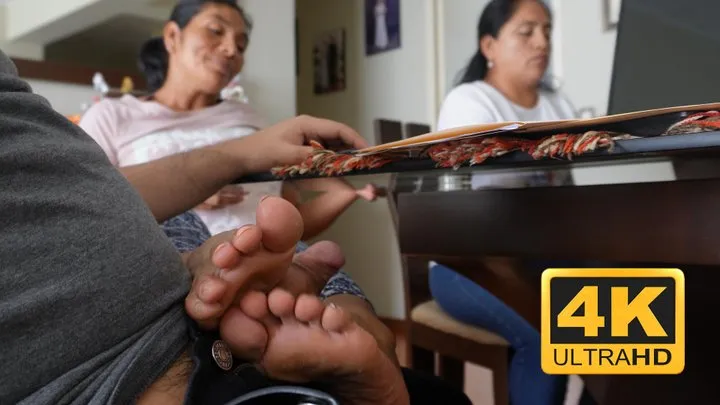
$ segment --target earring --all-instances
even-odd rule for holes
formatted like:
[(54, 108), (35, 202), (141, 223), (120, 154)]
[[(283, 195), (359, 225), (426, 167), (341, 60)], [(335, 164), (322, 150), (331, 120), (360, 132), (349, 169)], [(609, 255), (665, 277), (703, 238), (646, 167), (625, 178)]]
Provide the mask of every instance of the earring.
[(495, 63), (490, 60), (488, 60), (486, 65), (488, 69), (492, 69), (494, 65), (494, 64)]

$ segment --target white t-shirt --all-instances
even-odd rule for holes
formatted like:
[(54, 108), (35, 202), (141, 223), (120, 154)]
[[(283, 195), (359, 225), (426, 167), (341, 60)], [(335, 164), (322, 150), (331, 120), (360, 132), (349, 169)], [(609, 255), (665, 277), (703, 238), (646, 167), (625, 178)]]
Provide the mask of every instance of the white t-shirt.
[(576, 118), (576, 113), (570, 102), (560, 94), (541, 90), (536, 106), (528, 108), (516, 104), (508, 99), (494, 87), (483, 81), (476, 81), (469, 83), (464, 83), (454, 88), (446, 97), (441, 108), (438, 121), (438, 130), (461, 126), (511, 121), (519, 121), (523, 122), (556, 120)]
[[(540, 90), (537, 104), (532, 109), (521, 106), (507, 99), (504, 95), (491, 85), (483, 81), (475, 81), (457, 86), (447, 95), (442, 105), (437, 124), (437, 130), (472, 125), (502, 122), (512, 122), (517, 121), (524, 122), (572, 119), (578, 117), (570, 102), (559, 93), (554, 93)], [(516, 173), (480, 173), (472, 175), (472, 188), (482, 188), (500, 186), (505, 187), (512, 186), (516, 187), (526, 185), (531, 182), (539, 176), (547, 176), (543, 171), (525, 175)], [(568, 172), (566, 176), (556, 176), (549, 181), (553, 183), (565, 182), (569, 176)]]
[[(188, 112), (178, 112), (154, 101), (144, 101), (130, 95), (115, 99), (107, 98), (92, 106), (83, 116), (79, 124), (102, 148), (112, 163), (117, 167), (144, 163), (198, 148), (249, 135), (265, 126), (260, 116), (246, 104), (229, 100), (201, 110)], [(241, 203), (214, 210), (195, 210), (213, 234), (232, 230), (247, 224), (255, 224), (255, 209), (263, 195), (281, 195), (282, 182), (266, 182), (239, 185), (247, 193)]]

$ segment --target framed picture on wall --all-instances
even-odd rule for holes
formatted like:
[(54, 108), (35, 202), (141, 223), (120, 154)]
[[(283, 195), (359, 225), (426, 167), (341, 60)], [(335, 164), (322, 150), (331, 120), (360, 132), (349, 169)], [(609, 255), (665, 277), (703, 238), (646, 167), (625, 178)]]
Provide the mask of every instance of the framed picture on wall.
[(365, 21), (366, 55), (371, 55), (396, 49), (400, 47), (400, 0), (365, 0)]
[(345, 58), (346, 48), (346, 38), (345, 29), (341, 28), (320, 34), (315, 40), (313, 48), (314, 82), (314, 94), (322, 94), (336, 92), (345, 90), (346, 86), (346, 62)]

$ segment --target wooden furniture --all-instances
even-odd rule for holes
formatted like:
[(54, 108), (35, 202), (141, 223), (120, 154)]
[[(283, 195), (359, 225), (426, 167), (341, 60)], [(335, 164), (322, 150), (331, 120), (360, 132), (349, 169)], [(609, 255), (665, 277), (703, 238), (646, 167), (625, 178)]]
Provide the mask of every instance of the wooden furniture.
[(91, 86), (93, 75), (97, 72), (101, 72), (109, 84), (113, 86), (120, 86), (124, 77), (130, 77), (133, 81), (136, 90), (142, 90), (146, 88), (146, 80), (136, 71), (129, 71), (107, 68), (95, 68), (84, 66), (71, 65), (66, 63), (43, 61), (36, 61), (18, 58), (11, 58), (16, 66), (21, 77), (25, 79), (35, 79)]
[[(437, 191), (437, 182), (426, 181), (418, 190), (417, 177), (436, 178), (446, 172), (400, 173), (391, 194), (396, 194), (400, 251), (410, 273), (420, 273), (428, 260), (440, 260), (474, 280), (503, 300), (539, 329), (540, 317), (540, 270), (524, 268), (515, 259), (541, 259), (599, 260), (640, 266), (644, 265), (680, 267), (684, 272), (686, 281), (686, 370), (677, 376), (583, 376), (586, 386), (599, 404), (647, 404), (715, 403), (716, 341), (709, 328), (717, 317), (720, 252), (720, 216), (716, 213), (720, 202), (720, 176), (697, 179), (687, 169), (680, 180), (650, 183), (479, 190)], [(701, 158), (691, 153), (674, 157), (677, 167), (698, 167), (703, 165), (687, 163)], [(491, 257), (508, 257), (502, 270), (490, 271), (484, 263)], [(412, 296), (427, 294), (427, 283), (411, 282), (406, 286)], [(462, 355), (471, 349), (457, 344), (452, 348)], [(476, 168), (474, 173), (492, 169)]]
[[(475, 363), (491, 370), (493, 375), (495, 405), (508, 405), (507, 370), (509, 345), (501, 336), (486, 330), (461, 323), (445, 313), (432, 298), (428, 286), (428, 261), (421, 258), (406, 258), (403, 262), (406, 312), (409, 316), (406, 357), (412, 368), (438, 375), (460, 389), (464, 389), (464, 368), (465, 362)], [(377, 142), (388, 142), (403, 138), (399, 131), (401, 123), (397, 121), (377, 120), (375, 124)], [(428, 125), (416, 123), (405, 123), (405, 138), (427, 133), (431, 130)], [(396, 195), (392, 192), (387, 195), (392, 213), (396, 212)], [(397, 174), (392, 174), (391, 189), (394, 187)], [(443, 264), (452, 264), (443, 260)]]
[(426, 134), (432, 131), (430, 125), (412, 122), (407, 122), (409, 123), (405, 123), (405, 133), (408, 138)]

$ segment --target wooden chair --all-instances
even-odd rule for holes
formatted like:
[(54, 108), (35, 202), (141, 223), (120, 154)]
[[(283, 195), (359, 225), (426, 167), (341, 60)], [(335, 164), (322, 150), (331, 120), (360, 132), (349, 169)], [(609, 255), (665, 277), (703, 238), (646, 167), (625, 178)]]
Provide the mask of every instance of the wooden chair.
[(411, 122), (405, 123), (405, 131), (406, 137), (412, 137), (422, 135), (431, 132), (431, 126), (426, 124), (417, 123)]
[[(467, 361), (490, 369), (493, 375), (494, 405), (505, 405), (509, 404), (508, 391), (508, 377), (509, 345), (507, 341), (495, 333), (459, 322), (444, 312), (432, 298), (428, 283), (429, 270), (428, 265), (430, 260), (435, 260), (464, 273), (487, 274), (488, 279), (474, 280), (482, 285), (497, 283), (492, 278), (493, 272), (462, 271), (471, 268), (476, 269), (487, 264), (483, 259), (471, 262), (446, 258), (437, 258), (403, 255), (403, 273), (406, 313), (409, 314), (406, 357), (411, 367), (437, 375), (459, 388), (464, 389), (464, 366)], [(385, 142), (400, 139), (397, 121), (379, 120), (376, 124), (376, 138)], [(418, 123), (406, 123), (404, 126), (406, 138), (430, 132), (431, 126)], [(388, 195), (388, 201), (397, 228), (397, 205), (393, 179)]]
[[(403, 263), (406, 311), (410, 314), (407, 351), (406, 355), (412, 368), (434, 373), (460, 389), (464, 389), (465, 377), (464, 368), (466, 361), (486, 368), (492, 372), (494, 405), (509, 405), (508, 379), (509, 345), (504, 338), (490, 331), (462, 323), (445, 313), (432, 298), (428, 284), (429, 272), (428, 265), (430, 260), (435, 260), (464, 274), (493, 274), (489, 271), (478, 272), (477, 269), (487, 266), (482, 260), (471, 262), (450, 257), (434, 258), (402, 254)], [(472, 280), (486, 286), (486, 280)]]

